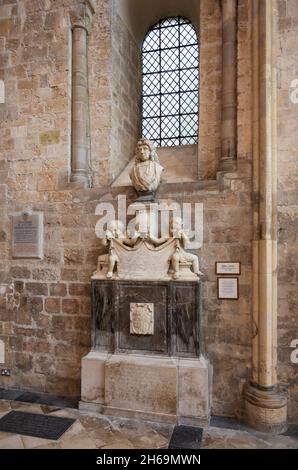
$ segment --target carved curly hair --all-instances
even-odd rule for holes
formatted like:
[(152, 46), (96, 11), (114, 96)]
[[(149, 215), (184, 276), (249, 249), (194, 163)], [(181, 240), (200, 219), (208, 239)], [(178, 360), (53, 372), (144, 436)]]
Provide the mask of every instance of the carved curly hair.
[[(158, 155), (157, 154), (155, 145), (150, 140), (142, 138), (142, 139), (139, 140), (137, 144), (137, 148), (141, 145), (145, 145), (149, 148), (150, 152), (150, 160), (155, 162), (159, 163)], [(141, 161), (140, 156), (139, 158), (138, 154), (136, 150), (135, 161), (136, 163), (140, 163)]]

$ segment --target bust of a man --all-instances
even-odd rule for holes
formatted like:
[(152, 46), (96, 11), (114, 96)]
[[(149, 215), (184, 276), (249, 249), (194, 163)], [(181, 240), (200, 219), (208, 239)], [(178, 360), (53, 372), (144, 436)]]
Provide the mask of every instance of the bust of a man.
[(133, 167), (130, 173), (130, 177), (133, 185), (135, 189), (139, 192), (148, 192), (150, 191), (155, 192), (159, 185), (162, 172), (163, 168), (159, 163), (158, 157), (154, 145), (151, 141), (145, 139), (141, 139), (138, 143), (136, 149), (135, 162)]

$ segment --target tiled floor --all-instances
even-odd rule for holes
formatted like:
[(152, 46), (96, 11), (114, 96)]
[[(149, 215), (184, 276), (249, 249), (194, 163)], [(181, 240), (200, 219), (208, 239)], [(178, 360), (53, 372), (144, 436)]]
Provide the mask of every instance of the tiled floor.
[(34, 448), (87, 449), (92, 449), (101, 448), (105, 449), (162, 448), (167, 448), (172, 432), (172, 426), (152, 423), (146, 424), (130, 420), (120, 419), (100, 418), (88, 416), (81, 413), (76, 409), (67, 408), (61, 409), (47, 405), (23, 403), (15, 401), (0, 400), (0, 417), (12, 410), (20, 410), (35, 413), (42, 413), (65, 417), (75, 418), (77, 420), (62, 437), (58, 441), (54, 441), (8, 433), (0, 432), (0, 449)]
[[(153, 423), (143, 423), (139, 421), (115, 418), (88, 416), (73, 408), (63, 408), (36, 403), (28, 403), (1, 399), (0, 404), (0, 418), (12, 410), (21, 410), (27, 412), (51, 414), (51, 415), (75, 418), (77, 420), (58, 441), (54, 441), (8, 433), (0, 432), (0, 449), (47, 449), (51, 448), (56, 449), (157, 449), (168, 448), (173, 429), (173, 425), (164, 425)], [(231, 420), (216, 419), (212, 419), (212, 426), (204, 429), (201, 448), (214, 449), (268, 449), (285, 448), (298, 449), (298, 439), (297, 426), (292, 427), (288, 435), (270, 436), (258, 433), (239, 425)]]

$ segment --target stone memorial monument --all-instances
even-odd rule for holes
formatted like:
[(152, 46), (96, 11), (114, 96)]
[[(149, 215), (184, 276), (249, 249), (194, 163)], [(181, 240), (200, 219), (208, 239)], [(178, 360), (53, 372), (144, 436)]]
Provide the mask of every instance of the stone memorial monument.
[(82, 393), (80, 408), (105, 414), (125, 416), (137, 416), (145, 419), (192, 424), (204, 424), (209, 421), (210, 407), (209, 401), (211, 372), (208, 362), (202, 355), (200, 335), (201, 293), (201, 273), (197, 256), (187, 251), (188, 239), (182, 219), (177, 217), (172, 220), (168, 236), (158, 237), (158, 214), (155, 193), (160, 183), (162, 168), (159, 164), (156, 150), (150, 141), (142, 139), (138, 142), (134, 166), (130, 172), (131, 181), (139, 196), (135, 204), (136, 220), (134, 233), (128, 235), (121, 221), (111, 220), (101, 241), (107, 253), (98, 257), (97, 269), (92, 275), (92, 351), (82, 359)]

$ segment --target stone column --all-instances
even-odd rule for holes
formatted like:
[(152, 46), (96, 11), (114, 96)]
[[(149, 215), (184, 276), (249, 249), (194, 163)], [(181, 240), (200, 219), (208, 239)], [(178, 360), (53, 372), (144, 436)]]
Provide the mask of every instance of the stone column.
[(276, 159), (276, 46), (275, 42), (277, 13), (276, 0), (252, 0), (253, 28), (253, 91), (254, 97), (253, 132), (254, 219), (253, 266), (253, 322), (252, 373), (251, 382), (245, 387), (245, 395), (246, 415), (248, 423), (259, 430), (267, 432), (282, 432), (286, 426), (287, 401), (283, 393), (279, 390), (276, 373), (277, 361), (277, 255), (277, 226), (276, 222), (277, 212), (276, 200), (277, 182)]
[(90, 183), (91, 174), (90, 161), (89, 130), (89, 106), (88, 83), (88, 69), (87, 46), (88, 36), (92, 18), (95, 10), (93, 0), (80, 0), (78, 4), (71, 10), (70, 14), (72, 29), (72, 109), (71, 150), (71, 171), (70, 182), (81, 182), (87, 185)]
[(237, 0), (221, 0), (222, 12), (222, 39), (223, 43), (222, 64), (222, 147), (220, 167), (220, 171), (234, 171), (236, 168), (237, 142), (236, 120), (237, 112), (236, 89), (237, 91)]

